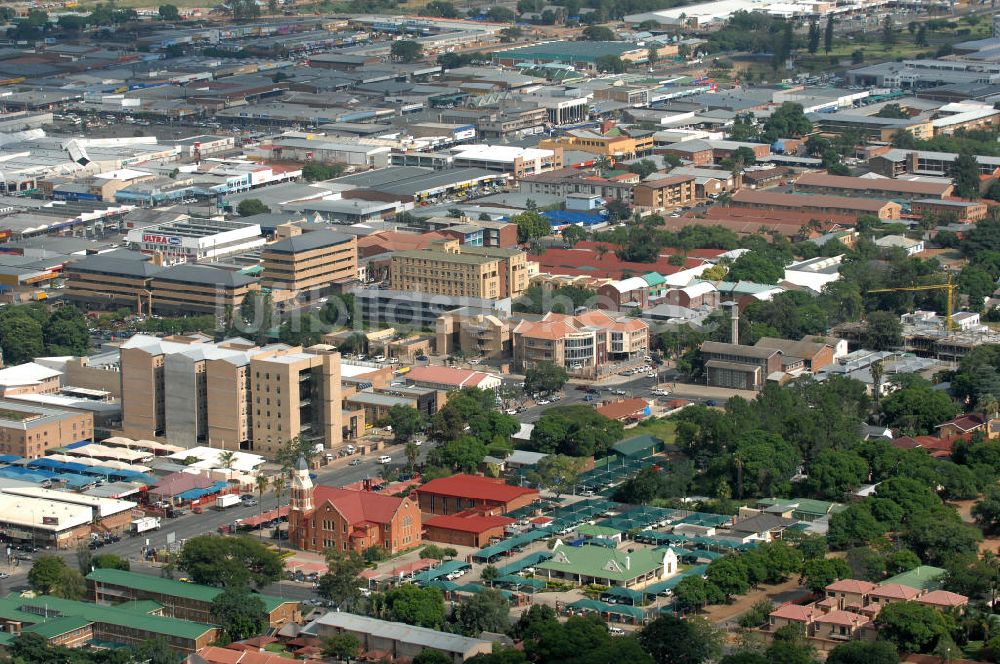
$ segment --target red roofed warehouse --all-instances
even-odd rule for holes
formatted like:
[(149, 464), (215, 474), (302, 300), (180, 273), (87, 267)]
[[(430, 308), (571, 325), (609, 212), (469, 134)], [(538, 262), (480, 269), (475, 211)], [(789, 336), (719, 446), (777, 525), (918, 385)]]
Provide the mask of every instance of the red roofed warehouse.
[(412, 499), (381, 495), (376, 493), (324, 486), (313, 487), (305, 464), (302, 460), (293, 478), (289, 519), (289, 537), (293, 545), (302, 549), (321, 552), (331, 548), (340, 551), (360, 552), (377, 545), (391, 555), (420, 544), (422, 527), (420, 510)]
[(528, 505), (538, 498), (538, 491), (534, 489), (507, 485), (501, 480), (466, 474), (459, 474), (450, 477), (435, 479), (417, 489), (420, 510), (424, 513), (450, 515), (469, 510), (484, 512), (504, 514)]
[(487, 546), (494, 539), (502, 539), (505, 535), (504, 528), (516, 520), (500, 516), (472, 515), (444, 515), (434, 517), (424, 522), (424, 539), (430, 541), (458, 545), (480, 548)]

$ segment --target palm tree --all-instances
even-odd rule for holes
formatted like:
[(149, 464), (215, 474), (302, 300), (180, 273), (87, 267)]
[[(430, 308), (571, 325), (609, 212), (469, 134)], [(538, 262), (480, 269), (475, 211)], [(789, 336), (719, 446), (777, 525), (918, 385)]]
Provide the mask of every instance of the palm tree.
[(234, 451), (228, 450), (220, 452), (218, 459), (219, 465), (227, 470), (231, 470), (236, 460)]
[(416, 462), (419, 456), (419, 448), (414, 442), (410, 442), (406, 444), (405, 451), (410, 472), (412, 473), (415, 467)]
[(977, 407), (982, 413), (987, 420), (997, 417), (998, 407), (998, 399), (992, 394), (987, 393), (980, 396), (977, 402)]
[[(270, 483), (268, 477), (260, 473), (256, 478), (255, 482), (259, 498), (258, 500), (259, 504), (259, 515), (262, 515), (263, 509), (263, 496), (267, 489)], [(258, 527), (258, 532), (260, 535), (261, 531)]]
[(880, 409), (881, 391), (884, 373), (884, 367), (882, 361), (880, 360), (872, 363), (870, 367), (870, 372), (872, 376), (873, 384), (873, 394), (876, 414), (878, 414)]
[[(271, 482), (272, 488), (277, 500), (276, 508), (280, 511), (282, 495), (286, 482), (285, 478), (281, 475), (277, 475)], [(277, 528), (278, 536), (278, 544), (279, 550), (281, 545), (280, 530), (280, 525)]]

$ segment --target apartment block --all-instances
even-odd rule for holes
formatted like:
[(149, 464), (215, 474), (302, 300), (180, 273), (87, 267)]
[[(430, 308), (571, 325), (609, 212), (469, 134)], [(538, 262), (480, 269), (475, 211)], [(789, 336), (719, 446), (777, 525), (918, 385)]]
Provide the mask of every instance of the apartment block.
[(357, 258), (357, 240), (355, 236), (326, 230), (303, 232), (297, 227), (292, 227), (291, 236), (265, 246), (262, 253), (263, 263), (263, 286), (274, 289), (284, 289), (297, 292), (326, 289), (334, 282), (352, 281), (357, 278), (358, 265)]
[(250, 362), (253, 403), (252, 430), (253, 450), (266, 455), (273, 454), (289, 439), (297, 437), (313, 440), (327, 447), (338, 446), (342, 441), (340, 354), (332, 351), (306, 352), (300, 351), (253, 357)]
[(459, 351), (470, 356), (481, 356), (491, 358), (498, 358), (507, 355), (511, 349), (511, 330), (509, 322), (494, 315), (460, 310), (443, 314), (436, 320), (436, 349), (438, 354), (449, 354)]
[(447, 241), (425, 250), (400, 251), (392, 255), (390, 267), (390, 286), (392, 290), (407, 291), (437, 295), (472, 297), (492, 300), (518, 297), (528, 286), (527, 262), (526, 253), (517, 249), (507, 249), (492, 247), (469, 247), (460, 245), (457, 241)]
[(903, 180), (888, 178), (870, 178), (830, 175), (823, 173), (804, 173), (795, 181), (794, 190), (798, 192), (825, 194), (840, 196), (855, 196), (869, 198), (879, 198), (895, 200), (926, 199), (944, 199), (952, 194), (954, 187), (951, 183)]
[(251, 450), (266, 455), (273, 454), (282, 444), (297, 436), (331, 447), (342, 443), (343, 433), (340, 356), (325, 345), (305, 349), (278, 344), (259, 347), (239, 338), (216, 343), (203, 336), (157, 338), (138, 334), (122, 345), (121, 356), (123, 433), (134, 438), (160, 438), (185, 448), (206, 444), (232, 450)]
[(677, 175), (643, 182), (635, 186), (633, 202), (635, 206), (656, 209), (669, 209), (691, 204), (695, 201), (696, 195), (695, 177), (687, 175)]
[(93, 435), (93, 417), (91, 413), (56, 409), (7, 400), (0, 400), (0, 454), (34, 458), (45, 456), (46, 452), (51, 449), (90, 439)]
[(649, 328), (645, 322), (634, 318), (615, 318), (603, 311), (594, 310), (576, 316), (548, 313), (539, 321), (522, 320), (512, 331), (514, 364), (518, 370), (526, 370), (547, 361), (564, 367), (570, 375), (585, 377), (598, 376), (644, 358), (649, 349)]
[(779, 193), (763, 191), (752, 191), (744, 189), (733, 195), (730, 205), (736, 208), (747, 208), (771, 210), (804, 210), (814, 214), (830, 214), (857, 217), (863, 215), (874, 215), (883, 220), (896, 220), (900, 218), (902, 208), (900, 204), (890, 200), (846, 197), (826, 195), (808, 195)]

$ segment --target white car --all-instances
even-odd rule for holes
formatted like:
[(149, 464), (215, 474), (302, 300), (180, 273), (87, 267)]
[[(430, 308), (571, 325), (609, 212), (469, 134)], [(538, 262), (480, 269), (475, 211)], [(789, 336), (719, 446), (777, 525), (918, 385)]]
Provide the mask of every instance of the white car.
[(392, 459), (390, 456), (383, 455), (378, 458), (377, 463), (385, 465), (391, 463)]
[(414, 445), (418, 447), (422, 446), (422, 445), (424, 441), (419, 439), (417, 439), (413, 441)]
[(537, 401), (537, 405), (541, 405), (540, 406), (544, 405), (548, 405), (550, 402), (550, 401), (546, 399), (542, 399), (542, 400)]

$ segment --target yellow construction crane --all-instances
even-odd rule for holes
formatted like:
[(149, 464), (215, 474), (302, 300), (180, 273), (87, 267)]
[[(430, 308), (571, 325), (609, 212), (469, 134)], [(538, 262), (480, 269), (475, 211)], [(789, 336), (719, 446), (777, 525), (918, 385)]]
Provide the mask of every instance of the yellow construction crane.
[(865, 292), (870, 293), (907, 292), (915, 291), (946, 290), (947, 296), (946, 329), (952, 331), (956, 329), (953, 321), (954, 303), (954, 295), (958, 285), (952, 282), (951, 274), (949, 274), (947, 283), (942, 284), (920, 285), (905, 287), (874, 289)]

